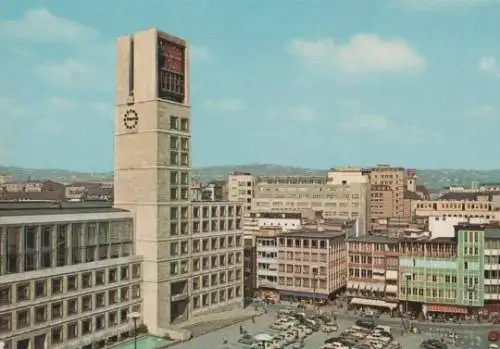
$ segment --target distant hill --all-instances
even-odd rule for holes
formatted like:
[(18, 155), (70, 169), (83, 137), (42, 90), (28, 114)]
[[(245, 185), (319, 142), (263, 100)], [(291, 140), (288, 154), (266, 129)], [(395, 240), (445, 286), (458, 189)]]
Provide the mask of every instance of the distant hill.
[[(472, 170), (450, 169), (422, 169), (416, 171), (419, 183), (426, 185), (430, 189), (439, 189), (451, 185), (457, 185), (470, 186), (473, 181), (481, 183), (500, 183), (500, 169), (490, 170)], [(326, 174), (327, 170), (275, 165), (269, 164), (248, 164), (250, 165), (228, 166), (221, 166), (198, 168), (193, 169), (193, 174), (195, 179), (203, 181), (226, 179), (229, 173), (235, 171), (247, 172), (257, 175), (321, 175)], [(13, 175), (16, 179), (25, 180), (29, 178), (34, 179), (48, 179), (61, 182), (83, 181), (92, 180), (100, 181), (112, 179), (112, 172), (100, 173), (88, 173), (65, 170), (49, 169), (32, 169), (17, 167), (4, 167), (0, 166), (0, 173), (5, 173)]]

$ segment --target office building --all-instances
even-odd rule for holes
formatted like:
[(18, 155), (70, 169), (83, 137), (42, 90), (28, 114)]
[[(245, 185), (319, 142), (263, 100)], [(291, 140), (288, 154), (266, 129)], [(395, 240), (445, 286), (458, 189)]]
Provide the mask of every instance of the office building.
[(142, 312), (141, 303), (142, 258), (134, 254), (134, 232), (133, 215), (125, 210), (117, 209), (106, 203), (97, 203), (9, 202), (0, 204), (0, 318), (0, 341), (4, 341), (5, 349), (73, 348), (84, 349), (104, 348), (127, 338), (134, 327), (128, 315), (134, 312)]
[(240, 202), (245, 203), (245, 209), (247, 212), (251, 210), (252, 206), (252, 202), (254, 195), (254, 191), (255, 177), (251, 173), (241, 172), (236, 171), (230, 174), (227, 185), (228, 191), (228, 197), (229, 201)]

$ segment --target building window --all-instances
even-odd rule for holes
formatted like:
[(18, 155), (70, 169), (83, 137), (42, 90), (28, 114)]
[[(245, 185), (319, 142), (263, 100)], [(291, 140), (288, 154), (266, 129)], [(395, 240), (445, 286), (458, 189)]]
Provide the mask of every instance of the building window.
[(40, 306), (35, 308), (35, 323), (37, 324), (44, 323), (46, 320), (47, 322), (47, 307), (45, 304), (44, 306)]
[(91, 333), (92, 331), (92, 319), (86, 319), (81, 322), (81, 327), (82, 335), (86, 335)]
[(120, 271), (121, 275), (121, 280), (124, 281), (129, 280), (129, 267), (127, 266), (123, 266)]
[(83, 273), (81, 277), (82, 279), (82, 288), (86, 289), (87, 288), (91, 288), (92, 286), (92, 273), (90, 272), (86, 272), (88, 273)]
[(63, 328), (61, 327), (56, 327), (51, 330), (51, 343), (52, 345), (56, 345), (59, 344), (63, 342)]
[(63, 291), (63, 279), (61, 278), (52, 278), (51, 281), (51, 294), (53, 295), (57, 295), (62, 293)]
[(132, 288), (132, 297), (133, 299), (137, 299), (140, 298), (141, 294), (140, 289), (140, 285), (133, 285)]
[(30, 300), (31, 297), (30, 292), (30, 284), (28, 283), (24, 283), (17, 286), (16, 300), (17, 302)]
[(112, 283), (117, 281), (117, 269), (113, 268), (108, 271), (108, 283)]
[(95, 302), (96, 308), (101, 308), (105, 306), (105, 293), (103, 292), (95, 295)]
[(16, 320), (17, 330), (26, 328), (30, 326), (30, 310), (28, 309), (23, 310), (17, 311), (16, 315), (17, 321)]
[(87, 295), (82, 297), (82, 311), (85, 312), (92, 311), (92, 297), (91, 295)]
[(12, 298), (12, 294), (11, 287), (10, 285), (8, 286), (0, 287), (0, 306), (9, 305), (11, 304)]
[(77, 290), (78, 286), (78, 282), (77, 275), (68, 275), (67, 280), (67, 289), (68, 291), (72, 291)]
[(120, 294), (121, 302), (125, 302), (129, 301), (129, 288), (127, 287), (122, 287), (120, 290)]
[(12, 314), (10, 313), (5, 313), (0, 315), (0, 335), (10, 333), (12, 329)]
[(105, 328), (105, 315), (103, 314), (99, 315), (98, 314), (95, 318), (95, 330), (97, 331), (101, 330)]
[(105, 271), (101, 270), (99, 270), (95, 272), (95, 282), (96, 286), (101, 286), (105, 284)]
[(74, 339), (78, 337), (78, 323), (76, 322), (72, 322), (67, 325), (67, 339), (69, 340)]
[(117, 294), (118, 294), (116, 289), (113, 289), (108, 291), (108, 301), (109, 305), (117, 304), (118, 300)]
[(63, 314), (63, 307), (62, 302), (51, 303), (51, 316), (52, 320), (55, 320), (61, 318)]
[(108, 327), (111, 327), (117, 325), (117, 312), (115, 311), (108, 313)]
[(76, 315), (78, 312), (78, 299), (76, 298), (68, 300), (67, 301), (67, 316), (69, 316)]

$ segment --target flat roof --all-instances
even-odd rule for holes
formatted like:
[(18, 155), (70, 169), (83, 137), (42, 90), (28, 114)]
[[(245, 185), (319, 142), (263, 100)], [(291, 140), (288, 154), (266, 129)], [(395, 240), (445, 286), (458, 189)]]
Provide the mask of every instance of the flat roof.
[(122, 209), (114, 208), (111, 202), (101, 201), (71, 202), (45, 201), (0, 201), (0, 217), (28, 216), (49, 215), (74, 214), (99, 213), (128, 212), (128, 211)]
[(379, 235), (361, 235), (363, 236), (351, 237), (346, 240), (349, 242), (376, 242), (385, 243), (383, 242), (390, 243), (398, 243), (401, 239), (394, 237), (385, 236)]
[(279, 237), (298, 237), (321, 238), (332, 238), (341, 237), (346, 235), (346, 233), (342, 231), (330, 231), (326, 230), (322, 231), (318, 231), (317, 229), (299, 229), (301, 230), (283, 232), (278, 234)]

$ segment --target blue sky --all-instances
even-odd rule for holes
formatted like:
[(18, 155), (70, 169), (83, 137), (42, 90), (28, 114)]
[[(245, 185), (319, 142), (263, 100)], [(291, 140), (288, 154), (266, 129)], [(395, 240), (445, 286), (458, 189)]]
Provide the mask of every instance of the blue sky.
[(162, 30), (187, 39), (191, 44), (191, 96), (193, 127), (193, 166), (258, 163), (269, 163), (321, 168), (344, 165), (369, 165), (387, 163), (420, 168), (500, 168), (496, 145), (500, 125), (500, 2), (493, 0), (273, 0), (156, 0), (16, 1), (0, 0), (0, 164), (44, 168), (61, 168), (88, 171), (108, 171), (113, 166), (114, 41), (115, 37), (155, 26)]

